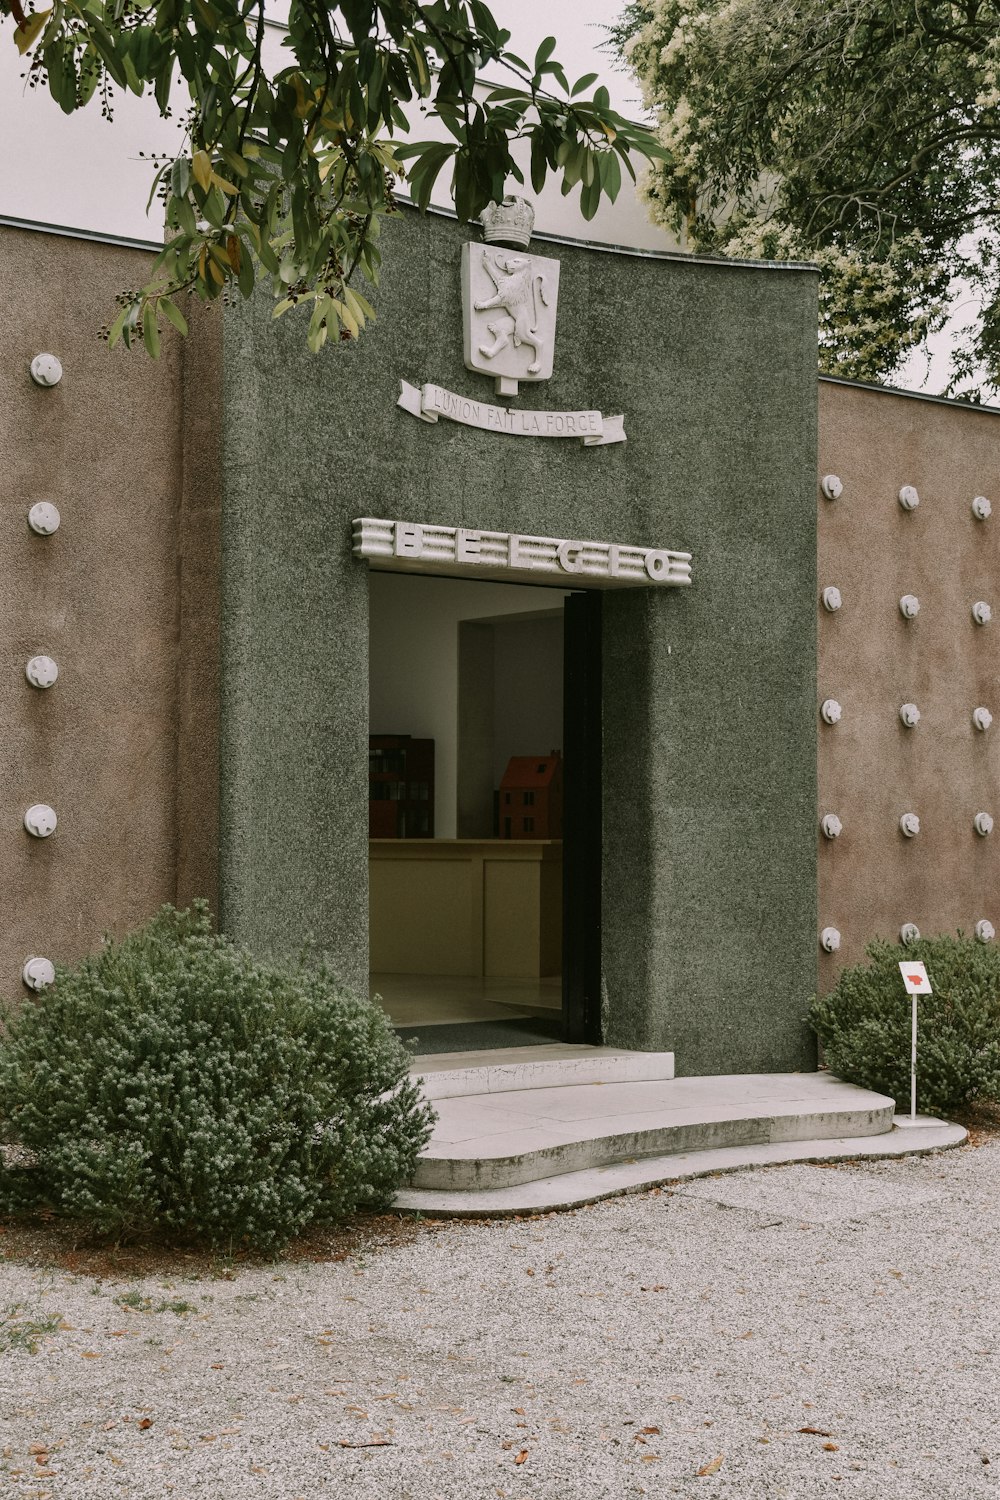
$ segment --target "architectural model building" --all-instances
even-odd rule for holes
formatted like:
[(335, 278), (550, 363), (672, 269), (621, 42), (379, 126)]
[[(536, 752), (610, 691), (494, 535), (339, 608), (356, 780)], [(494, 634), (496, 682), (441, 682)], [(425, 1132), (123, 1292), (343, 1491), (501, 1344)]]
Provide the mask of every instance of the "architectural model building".
[(562, 838), (563, 802), (562, 758), (557, 750), (546, 756), (512, 756), (500, 784), (499, 807), (499, 836), (505, 839), (558, 839)]
[(369, 735), (369, 838), (434, 838), (434, 740), (413, 738), (406, 735)]

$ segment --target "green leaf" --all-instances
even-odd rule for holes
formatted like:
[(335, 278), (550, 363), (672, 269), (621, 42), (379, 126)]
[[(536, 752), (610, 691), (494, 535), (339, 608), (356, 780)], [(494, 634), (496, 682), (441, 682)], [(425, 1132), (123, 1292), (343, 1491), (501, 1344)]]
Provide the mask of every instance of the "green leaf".
[(530, 93), (523, 89), (506, 86), (499, 86), (491, 89), (486, 96), (486, 103), (496, 102), (523, 101), (529, 102), (531, 98)]
[(544, 65), (553, 54), (557, 44), (555, 37), (549, 36), (544, 39), (537, 49), (535, 57), (534, 70), (536, 74), (540, 73)]
[(88, 103), (95, 91), (101, 75), (101, 61), (95, 46), (91, 40), (85, 50), (81, 63), (79, 89), (80, 103), (84, 105)]
[(353, 338), (358, 338), (360, 330), (359, 324), (350, 309), (343, 303), (337, 300), (332, 300), (332, 308), (341, 322)]
[(408, 45), (419, 90), (421, 94), (428, 92), (430, 84), (430, 76), (426, 56), (422, 47), (412, 35), (408, 39)]
[(195, 152), (192, 161), (192, 167), (194, 178), (203, 191), (207, 193), (211, 185), (212, 177), (212, 167), (211, 158), (205, 150)]
[(614, 203), (620, 191), (622, 178), (618, 155), (613, 151), (601, 152), (602, 174), (602, 183), (609, 200)]
[(173, 163), (171, 169), (171, 190), (175, 197), (182, 198), (186, 197), (190, 186), (191, 178), (191, 165), (186, 157), (178, 157)]
[(614, 149), (619, 159), (625, 166), (633, 183), (637, 183), (637, 176), (631, 162), (627, 144), (619, 137), (614, 145)]
[(42, 54), (43, 65), (46, 71), (50, 95), (61, 108), (66, 91), (66, 78), (64, 66), (64, 55), (68, 42), (58, 35), (45, 45)]
[(569, 189), (576, 185), (582, 178), (588, 154), (588, 148), (581, 142), (572, 143), (564, 164), (564, 181)]
[(131, 55), (127, 54), (124, 58), (123, 63), (127, 86), (129, 90), (140, 97), (144, 90), (144, 82), (138, 71)]
[(596, 172), (589, 184), (585, 181), (581, 191), (580, 207), (583, 218), (589, 223), (594, 217), (600, 204), (601, 194), (601, 186), (599, 177)]
[(108, 347), (113, 348), (121, 338), (128, 313), (128, 307), (122, 309), (118, 316), (113, 321), (109, 330)]
[(219, 244), (209, 243), (208, 250), (211, 261), (217, 266), (225, 279), (232, 268), (228, 253)]
[(155, 76), (154, 93), (156, 102), (161, 114), (165, 114), (169, 103), (169, 99), (173, 78), (173, 60), (168, 52), (166, 61)]
[(591, 86), (598, 78), (599, 74), (595, 72), (584, 74), (574, 85), (571, 92), (571, 97), (576, 97)]
[[(420, 155), (416, 155), (413, 167), (408, 170), (408, 177), (414, 201), (419, 208), (426, 208), (429, 204), (435, 181), (446, 163), (455, 156), (456, 147), (449, 143), (437, 142), (421, 143)], [(399, 155), (411, 156), (410, 152), (401, 150)]]
[(155, 171), (150, 187), (150, 191), (148, 196), (145, 210), (147, 215), (149, 214), (154, 198), (159, 190), (167, 173), (166, 164)]
[(197, 223), (193, 207), (189, 199), (185, 198), (173, 198), (169, 207), (177, 222), (180, 229), (192, 240), (196, 238), (198, 234)]
[(260, 241), (257, 251), (261, 264), (270, 274), (274, 275), (278, 274), (280, 262), (267, 238), (263, 237)]
[(532, 189), (537, 193), (541, 193), (547, 174), (547, 163), (543, 138), (540, 132), (532, 134), (531, 143), (530, 169)]
[(249, 298), (252, 293), (255, 282), (255, 268), (252, 254), (248, 251), (242, 255), (237, 281), (240, 291), (244, 298)]
[(366, 319), (366, 313), (357, 294), (349, 286), (344, 286), (344, 302), (355, 322), (355, 337), (360, 328), (364, 327)]
[(129, 55), (138, 81), (140, 81), (140, 93), (142, 89), (141, 81), (147, 73), (154, 37), (152, 27), (141, 25), (132, 29)]
[(182, 313), (168, 297), (161, 297), (159, 301), (159, 309), (178, 332), (185, 336), (188, 332), (188, 324)]
[(351, 300), (359, 305), (366, 318), (370, 319), (374, 319), (376, 315), (375, 309), (366, 297), (355, 289), (345, 287), (345, 293)]
[(202, 210), (204, 217), (213, 228), (221, 230), (227, 210), (225, 196), (213, 185), (206, 197), (202, 206)]
[(140, 310), (140, 303), (137, 299), (131, 303), (126, 310), (122, 333), (123, 341), (127, 348), (131, 348), (134, 333), (139, 324)]
[(121, 87), (127, 87), (127, 82), (122, 60), (119, 55), (116, 43), (109, 31), (97, 17), (90, 17), (88, 23), (92, 40), (99, 53), (110, 76)]
[(460, 151), (455, 156), (454, 179), (454, 197), (456, 213), (460, 222), (466, 222), (472, 218), (477, 210), (474, 173), (469, 153)]
[(242, 179), (248, 175), (250, 168), (242, 156), (234, 150), (227, 148), (223, 148), (222, 155), (227, 164), (236, 176)]
[(142, 317), (142, 327), (143, 341), (147, 352), (151, 358), (158, 359), (160, 352), (160, 337), (155, 310), (151, 302), (147, 302), (144, 307)]
[(26, 18), (26, 23), (22, 26), (18, 25), (15, 29), (14, 38), (17, 49), (22, 56), (26, 54), (39, 36), (52, 12), (51, 8), (46, 10), (36, 12)]

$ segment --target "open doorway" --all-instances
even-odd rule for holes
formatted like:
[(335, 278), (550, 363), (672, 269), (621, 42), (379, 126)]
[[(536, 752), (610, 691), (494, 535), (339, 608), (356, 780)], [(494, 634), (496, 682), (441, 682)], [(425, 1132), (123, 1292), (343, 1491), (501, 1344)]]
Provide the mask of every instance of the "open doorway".
[(371, 987), (404, 1037), (416, 1037), (419, 1051), (462, 1051), (556, 1040), (564, 1036), (564, 828), (579, 811), (566, 803), (564, 697), (567, 662), (563, 589), (370, 572), (369, 846)]

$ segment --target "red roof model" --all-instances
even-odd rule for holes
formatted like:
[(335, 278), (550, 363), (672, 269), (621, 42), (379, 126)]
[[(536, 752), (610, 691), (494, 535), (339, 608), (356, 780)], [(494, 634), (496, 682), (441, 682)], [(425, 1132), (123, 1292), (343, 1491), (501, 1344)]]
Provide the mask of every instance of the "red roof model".
[(546, 756), (513, 756), (509, 761), (500, 785), (499, 802), (499, 833), (502, 838), (517, 839), (558, 839), (562, 837), (563, 789), (562, 760), (559, 752), (551, 752)]

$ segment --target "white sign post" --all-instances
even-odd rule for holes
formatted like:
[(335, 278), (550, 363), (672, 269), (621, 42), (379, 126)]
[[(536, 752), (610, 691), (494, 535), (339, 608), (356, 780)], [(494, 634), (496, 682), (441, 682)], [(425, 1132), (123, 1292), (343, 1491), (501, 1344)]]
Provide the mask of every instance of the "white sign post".
[(919, 995), (928, 995), (932, 993), (932, 988), (923, 962), (900, 962), (899, 967), (907, 993), (911, 995), (912, 1005), (911, 1049), (911, 1100), (910, 1123), (916, 1123), (917, 1028), (917, 1000)]

